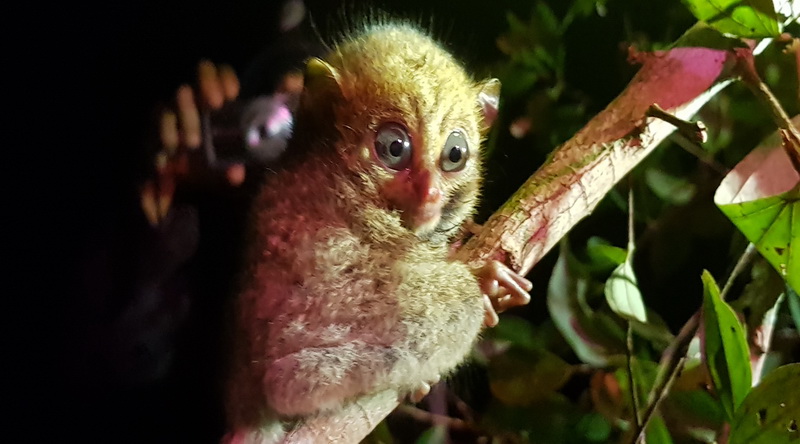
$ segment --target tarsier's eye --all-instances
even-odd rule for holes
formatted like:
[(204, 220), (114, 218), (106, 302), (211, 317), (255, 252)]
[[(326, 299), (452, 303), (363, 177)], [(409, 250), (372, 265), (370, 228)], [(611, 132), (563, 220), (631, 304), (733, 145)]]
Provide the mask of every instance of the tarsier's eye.
[(411, 159), (412, 148), (410, 138), (406, 130), (403, 126), (396, 123), (389, 123), (380, 127), (376, 133), (375, 142), (375, 151), (377, 156), (385, 166), (396, 171), (407, 167)]
[(456, 130), (449, 135), (446, 141), (441, 157), (441, 167), (444, 172), (454, 172), (462, 170), (466, 164), (469, 154), (469, 148), (464, 134), (460, 131)]

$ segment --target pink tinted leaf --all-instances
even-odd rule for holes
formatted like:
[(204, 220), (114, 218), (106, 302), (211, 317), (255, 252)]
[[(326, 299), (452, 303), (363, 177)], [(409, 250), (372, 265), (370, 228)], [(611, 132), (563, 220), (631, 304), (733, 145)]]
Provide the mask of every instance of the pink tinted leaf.
[(603, 314), (593, 311), (587, 304), (585, 299), (589, 284), (587, 278), (581, 276), (572, 263), (574, 260), (570, 255), (567, 248), (562, 247), (560, 255), (552, 274), (548, 288), (547, 301), (548, 309), (557, 328), (581, 361), (596, 367), (604, 367), (624, 362), (624, 333), (613, 323), (603, 319)]
[[(715, 195), (715, 202), (720, 209), (755, 246), (761, 254), (796, 291), (800, 286), (800, 214), (800, 176), (777, 137), (773, 135), (737, 165), (722, 182)], [(793, 119), (794, 126), (800, 124), (800, 115)]]

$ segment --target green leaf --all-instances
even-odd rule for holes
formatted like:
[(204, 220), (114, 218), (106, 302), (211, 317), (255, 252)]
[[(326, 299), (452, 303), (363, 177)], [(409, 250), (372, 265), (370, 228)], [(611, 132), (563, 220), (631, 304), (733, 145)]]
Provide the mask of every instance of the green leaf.
[(512, 348), (505, 353), (495, 358), (490, 362), (488, 370), (491, 390), (494, 396), (508, 405), (525, 406), (550, 396), (564, 385), (572, 374), (572, 367), (556, 355), (543, 349), (535, 351)]
[(416, 440), (416, 444), (445, 444), (447, 441), (447, 428), (442, 425), (438, 425), (430, 428), (421, 434), (419, 438)]
[(679, 390), (675, 391), (671, 391), (664, 402), (665, 410), (669, 411), (671, 419), (684, 425), (696, 428), (704, 426), (713, 430), (717, 430), (725, 420), (725, 413), (719, 401), (713, 397), (705, 390)]
[(528, 26), (521, 20), (511, 11), (506, 11), (506, 18), (509, 28), (512, 33), (519, 34), (525, 34), (528, 30)]
[(780, 367), (769, 373), (759, 385), (754, 388), (746, 398), (732, 420), (729, 439), (729, 444), (784, 444), (800, 442), (800, 397), (797, 392), (800, 382), (800, 364), (796, 363)]
[(523, 436), (535, 436), (535, 442), (546, 443), (558, 443), (581, 442), (578, 438), (576, 425), (582, 416), (578, 408), (567, 398), (563, 394), (555, 393), (549, 397), (539, 401), (528, 407), (509, 406), (496, 401), (491, 403), (481, 419), (481, 427), (486, 430), (506, 434), (510, 432), (516, 432)]
[(560, 22), (548, 5), (545, 2), (539, 1), (534, 4), (534, 11), (533, 16), (539, 26), (547, 30), (551, 34), (556, 34), (559, 32)]
[(752, 379), (747, 342), (742, 326), (739, 322), (735, 313), (731, 307), (721, 299), (719, 290), (712, 276), (708, 271), (704, 271), (702, 277), (704, 286), (703, 316), (705, 331), (705, 355), (707, 365), (716, 389), (728, 417), (732, 418), (736, 410), (742, 402), (749, 391), (752, 384)]
[(603, 416), (598, 413), (593, 412), (586, 415), (581, 418), (577, 425), (578, 432), (582, 438), (582, 442), (606, 442), (610, 436), (611, 430), (611, 425)]
[(391, 432), (388, 426), (386, 420), (380, 422), (364, 440), (362, 440), (361, 444), (393, 444), (394, 442)]
[(674, 42), (673, 47), (700, 47), (724, 50), (732, 50), (735, 48), (746, 48), (747, 44), (740, 39), (728, 37), (724, 35), (717, 30), (702, 22), (697, 22), (678, 39)]
[(777, 17), (772, 0), (683, 0), (695, 17), (721, 32), (744, 38), (762, 38), (778, 36), (779, 32)]
[(642, 298), (632, 266), (631, 255), (629, 255), (625, 262), (616, 268), (607, 281), (605, 287), (605, 294), (609, 305), (614, 312), (626, 319), (642, 322), (647, 322), (646, 312)]
[(517, 347), (529, 350), (536, 350), (539, 346), (539, 342), (537, 342), (537, 336), (533, 326), (530, 322), (522, 318), (504, 315), (501, 323), (486, 332), (486, 337), (498, 341), (505, 341)]
[[(724, 179), (715, 193), (714, 200), (717, 206), (756, 247), (759, 252), (778, 272), (795, 291), (800, 291), (800, 221), (800, 173), (795, 169), (776, 132), (743, 159)], [(800, 127), (800, 116), (796, 116), (791, 120), (796, 127)]]
[(649, 444), (672, 444), (673, 441), (664, 421), (659, 415), (652, 416), (652, 418), (645, 431), (646, 435), (645, 443)]
[(800, 188), (775, 196), (737, 204), (725, 205), (718, 205), (723, 212), (756, 247), (763, 257), (768, 260), (796, 291), (800, 288), (800, 222)]
[(795, 328), (800, 332), (800, 295), (791, 288), (787, 288), (787, 300), (792, 318), (795, 324)]
[[(640, 400), (646, 400), (653, 385), (658, 372), (658, 365), (651, 361), (636, 358), (632, 361), (633, 377), (634, 385)], [(623, 394), (623, 400), (629, 411), (632, 411), (631, 398), (628, 374), (626, 367), (615, 370), (614, 375), (618, 382)]]
[(692, 198), (696, 191), (695, 186), (687, 180), (670, 175), (656, 168), (650, 168), (645, 171), (645, 180), (649, 188), (660, 198), (666, 202), (678, 205), (682, 205), (688, 203)]
[(654, 347), (666, 348), (674, 339), (674, 337), (665, 321), (656, 312), (647, 309), (647, 317), (648, 321), (644, 323), (638, 321), (632, 320), (631, 325), (633, 332), (652, 343)]
[(627, 257), (627, 251), (622, 248), (614, 246), (604, 239), (593, 235), (587, 242), (586, 252), (593, 263), (599, 266), (604, 265), (612, 265), (615, 267), (623, 263)]

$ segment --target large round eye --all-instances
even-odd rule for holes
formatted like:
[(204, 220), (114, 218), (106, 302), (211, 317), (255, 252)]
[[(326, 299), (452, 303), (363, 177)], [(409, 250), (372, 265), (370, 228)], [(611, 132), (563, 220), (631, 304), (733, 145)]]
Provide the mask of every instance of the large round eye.
[(460, 131), (456, 130), (449, 135), (446, 141), (441, 157), (441, 167), (444, 172), (453, 172), (463, 170), (469, 156), (469, 148), (464, 134)]
[(404, 127), (396, 123), (388, 123), (379, 128), (376, 134), (375, 141), (375, 151), (377, 156), (385, 166), (396, 171), (405, 168), (409, 163), (411, 159), (412, 148), (409, 135)]

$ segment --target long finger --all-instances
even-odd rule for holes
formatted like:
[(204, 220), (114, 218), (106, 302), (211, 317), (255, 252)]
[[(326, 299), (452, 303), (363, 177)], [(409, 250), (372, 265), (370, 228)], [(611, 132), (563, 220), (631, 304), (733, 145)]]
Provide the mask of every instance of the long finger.
[(511, 295), (514, 296), (529, 299), (528, 293), (532, 288), (532, 283), (528, 280), (507, 268), (504, 267), (498, 270), (497, 276), (500, 286), (506, 288)]
[(164, 111), (161, 115), (159, 129), (160, 138), (162, 147), (167, 153), (172, 154), (177, 150), (179, 143), (179, 135), (177, 117), (175, 113), (171, 111)]
[(225, 98), (223, 90), (216, 66), (208, 60), (202, 60), (198, 67), (198, 81), (200, 94), (204, 105), (211, 109), (218, 109), (223, 105)]
[(232, 100), (236, 98), (240, 91), (240, 84), (237, 75), (231, 66), (227, 65), (221, 65), (219, 69), (219, 80), (223, 94), (225, 100)]
[(486, 295), (483, 296), (484, 306), (484, 325), (487, 327), (492, 327), (496, 326), (499, 322), (499, 317), (493, 305), (493, 303), (490, 297)]
[(509, 296), (505, 296), (505, 297), (494, 300), (494, 306), (497, 312), (501, 313), (511, 308), (519, 306), (526, 305), (530, 301), (520, 298), (516, 298)]
[(180, 123), (179, 132), (185, 146), (191, 149), (194, 149), (200, 146), (201, 138), (201, 129), (199, 112), (195, 103), (194, 96), (191, 88), (187, 85), (182, 85), (178, 90), (177, 95), (178, 119)]
[(430, 391), (430, 386), (427, 382), (422, 382), (419, 387), (413, 392), (409, 395), (409, 399), (414, 403), (420, 402)]

